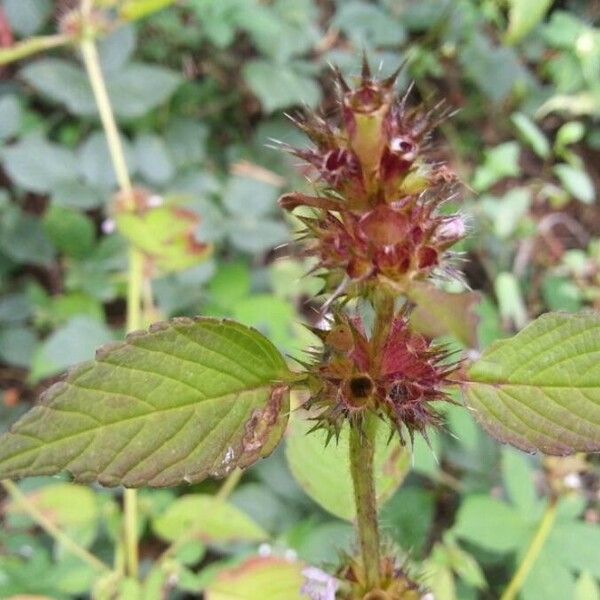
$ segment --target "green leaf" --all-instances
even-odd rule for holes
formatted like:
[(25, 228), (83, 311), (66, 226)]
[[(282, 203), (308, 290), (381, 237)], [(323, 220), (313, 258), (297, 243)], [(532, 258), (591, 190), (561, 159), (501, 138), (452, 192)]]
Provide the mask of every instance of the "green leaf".
[(43, 220), (45, 231), (52, 242), (57, 249), (67, 255), (74, 258), (83, 258), (89, 254), (94, 246), (95, 237), (95, 229), (93, 224), (90, 219), (78, 212), (56, 206), (51, 206), (49, 210), (45, 213)]
[(131, 119), (144, 116), (151, 110), (159, 106), (168, 100), (182, 82), (180, 75), (173, 71), (159, 66), (137, 63), (131, 63), (108, 80), (107, 85), (116, 115), (124, 119)]
[(262, 600), (306, 600), (306, 596), (300, 592), (305, 582), (304, 576), (302, 574), (303, 564), (299, 562), (290, 562), (280, 558), (271, 557), (265, 558), (251, 557), (238, 567), (222, 571), (208, 587), (205, 593), (206, 600), (254, 600), (258, 598)]
[(37, 349), (33, 357), (30, 375), (30, 380), (36, 382), (48, 376), (55, 375), (77, 363), (90, 359), (97, 347), (108, 342), (113, 339), (111, 331), (95, 319), (83, 316), (75, 316), (64, 326), (55, 330)]
[(2, 156), (6, 170), (13, 181), (26, 190), (45, 194), (62, 181), (71, 180), (77, 169), (77, 163), (73, 152), (56, 144), (51, 143), (37, 135), (32, 135), (3, 150)]
[(11, 327), (0, 330), (0, 358), (8, 364), (25, 368), (29, 368), (37, 341), (37, 337), (31, 329), (24, 327)]
[(81, 210), (88, 210), (101, 207), (108, 199), (108, 194), (104, 195), (104, 193), (98, 189), (76, 180), (64, 180), (53, 185), (51, 200), (54, 205), (65, 208), (69, 208)]
[(487, 583), (483, 571), (473, 556), (463, 550), (455, 543), (450, 542), (450, 540), (445, 540), (444, 547), (447, 557), (448, 563), (456, 574), (464, 581), (470, 585), (478, 589), (483, 589), (487, 587)]
[(84, 72), (79, 68), (65, 60), (53, 58), (41, 58), (29, 64), (20, 70), (20, 76), (37, 91), (54, 101), (63, 104), (74, 114), (88, 116), (95, 115), (97, 110), (92, 92)]
[(155, 185), (165, 184), (174, 176), (175, 170), (172, 160), (162, 139), (158, 135), (150, 134), (142, 134), (136, 138), (134, 147), (139, 171), (146, 181)]
[(457, 47), (459, 59), (466, 76), (471, 79), (486, 97), (494, 103), (498, 104), (504, 101), (514, 90), (532, 87), (531, 76), (524, 67), (518, 54), (514, 49), (507, 47), (500, 47), (493, 41), (491, 37), (476, 29), (471, 29), (471, 35), (458, 37), (461, 41)]
[(475, 416), (492, 436), (528, 452), (538, 451), (563, 456), (577, 451), (592, 452), (600, 451), (600, 346), (600, 314), (590, 312), (576, 315), (550, 313), (539, 318), (511, 339), (498, 341), (485, 350), (480, 359), (469, 368), (462, 386), (466, 402), (475, 412)]
[[(349, 461), (349, 426), (343, 426), (337, 444), (335, 438), (325, 447), (328, 432), (321, 430), (307, 433), (314, 426), (314, 422), (298, 418), (291, 421), (287, 439), (286, 454), (290, 470), (304, 491), (317, 503), (331, 513), (340, 518), (350, 520), (354, 519), (355, 511)], [(396, 440), (388, 444), (389, 430), (381, 424), (377, 431), (374, 472), (377, 495), (379, 505), (383, 505), (402, 483), (410, 468), (409, 452)]]
[(502, 450), (502, 467), (503, 479), (507, 494), (510, 500), (524, 517), (528, 518), (535, 514), (537, 502), (535, 488), (533, 484), (533, 470), (525, 457), (520, 453), (505, 446)]
[(412, 486), (402, 486), (398, 492), (386, 503), (381, 512), (381, 520), (385, 525), (386, 534), (400, 545), (404, 550), (409, 551), (414, 558), (418, 558), (427, 542), (434, 515), (434, 496), (430, 491)]
[(452, 530), (457, 537), (467, 540), (489, 551), (501, 553), (513, 551), (528, 541), (530, 533), (530, 525), (522, 516), (513, 510), (505, 503), (487, 496), (473, 495), (467, 496), (461, 505), (457, 515), (455, 524)]
[(175, 0), (125, 0), (121, 5), (119, 9), (119, 14), (121, 18), (128, 21), (137, 20), (147, 16), (153, 13), (161, 10), (173, 4)]
[(411, 314), (411, 325), (418, 331), (432, 338), (445, 335), (452, 335), (463, 344), (468, 347), (477, 347), (477, 327), (479, 319), (475, 311), (481, 296), (475, 292), (470, 292), (455, 294), (447, 293), (430, 284), (418, 282), (413, 282), (408, 292), (409, 299), (416, 304), (416, 308)]
[[(107, 88), (116, 116), (125, 119), (140, 118), (167, 100), (183, 80), (177, 73), (162, 67), (132, 62), (113, 73), (107, 75)], [(37, 90), (55, 101), (65, 105), (74, 114), (88, 117), (97, 116), (97, 109), (92, 91), (83, 70), (64, 60), (49, 58), (43, 58), (29, 65), (21, 71), (22, 77)]]
[(580, 576), (576, 584), (574, 600), (600, 600), (600, 587), (595, 579), (588, 573), (584, 572)]
[(195, 212), (181, 208), (181, 199), (176, 197), (168, 198), (164, 200), (159, 196), (162, 205), (151, 208), (140, 214), (129, 212), (123, 212), (117, 215), (116, 222), (120, 233), (150, 258), (162, 273), (177, 272), (193, 267), (206, 260), (212, 254), (212, 245), (198, 242), (195, 237), (195, 231), (200, 222), (200, 218)]
[[(95, 188), (103, 190), (111, 190), (116, 187), (117, 181), (109, 151), (105, 135), (100, 131), (96, 131), (87, 137), (78, 149), (78, 169), (86, 182)], [(121, 141), (123, 148), (128, 170), (130, 174), (135, 174), (137, 165), (135, 154), (128, 140), (121, 136)]]
[[(224, 502), (214, 496), (198, 494), (191, 494), (181, 497), (169, 505), (165, 512), (153, 521), (153, 529), (160, 538), (170, 542), (177, 540), (183, 536), (199, 540), (205, 544), (229, 543), (239, 541), (258, 542), (268, 538), (268, 534), (264, 530), (241, 511), (231, 504)], [(210, 514), (210, 518), (205, 517)]]
[(218, 305), (222, 308), (228, 311), (232, 311), (235, 307), (237, 303), (245, 298), (250, 294), (251, 286), (251, 279), (248, 266), (242, 262), (232, 262), (223, 264), (215, 274), (208, 285), (208, 291), (212, 302)]
[(98, 45), (98, 49), (102, 70), (105, 76), (118, 71), (126, 65), (131, 59), (135, 50), (137, 41), (135, 27), (128, 25), (120, 27), (105, 37), (101, 37)]
[(427, 587), (432, 593), (435, 600), (458, 600), (456, 591), (456, 587), (453, 574), (451, 569), (444, 561), (439, 559), (434, 555), (428, 558), (423, 565), (425, 579)]
[(200, 163), (205, 159), (206, 153), (206, 144), (209, 131), (206, 126), (193, 119), (175, 118), (170, 118), (169, 123), (164, 135), (165, 140), (170, 156), (173, 160), (177, 168), (183, 168), (187, 166)]
[[(96, 496), (89, 487), (68, 483), (58, 483), (45, 486), (26, 495), (30, 501), (43, 515), (53, 523), (63, 529), (79, 543), (87, 547), (91, 545), (95, 538), (100, 514)], [(11, 502), (7, 506), (8, 514), (22, 515), (24, 511), (17, 505)]]
[(267, 217), (254, 217), (250, 215), (245, 215), (230, 220), (228, 224), (228, 235), (233, 246), (244, 252), (251, 253), (261, 253), (289, 240), (290, 232), (286, 225), (280, 221)]
[(514, 324), (519, 329), (524, 327), (528, 321), (527, 307), (524, 300), (519, 281), (513, 273), (503, 272), (497, 275), (494, 286), (499, 307), (499, 311), (502, 318)]
[(231, 497), (231, 503), (251, 517), (253, 521), (272, 534), (277, 534), (287, 529), (300, 518), (298, 511), (273, 491), (259, 483), (249, 483), (236, 488)]
[(17, 96), (10, 94), (0, 96), (0, 140), (4, 141), (14, 136), (19, 133), (21, 127), (22, 113), (21, 105)]
[(160, 487), (200, 481), (209, 475), (222, 477), (236, 467), (245, 467), (271, 452), (281, 437), (287, 417), (288, 389), (281, 383), (289, 374), (284, 360), (271, 343), (255, 331), (235, 323), (200, 318), (175, 320), (156, 324), (149, 331), (130, 334), (125, 342), (106, 347), (97, 352), (96, 360), (82, 365), (70, 372), (66, 379), (51, 387), (43, 394), (41, 402), (16, 423), (0, 440), (0, 478), (13, 478), (69, 471), (76, 479), (87, 482), (96, 480), (105, 485), (143, 486)]
[(341, 4), (332, 22), (332, 26), (344, 32), (352, 41), (356, 47), (387, 46), (396, 46), (405, 42), (406, 32), (401, 21), (394, 18), (380, 7), (369, 3), (354, 0)]
[(561, 559), (550, 551), (550, 548), (546, 542), (527, 576), (520, 594), (523, 600), (564, 600), (573, 598), (574, 590), (574, 577)]
[(244, 67), (243, 72), (246, 82), (253, 93), (257, 96), (266, 112), (270, 113), (276, 110), (305, 103), (312, 108), (319, 102), (321, 95), (320, 89), (315, 80), (300, 73), (289, 64), (282, 65), (261, 60), (254, 60), (247, 63)]
[(296, 313), (293, 306), (290, 302), (275, 297), (271, 294), (254, 294), (238, 301), (232, 311), (232, 316), (237, 320), (247, 325), (254, 327), (269, 338), (277, 347), (292, 350), (293, 343), (292, 326), (296, 317)]
[(254, 178), (241, 176), (235, 176), (230, 178), (224, 191), (223, 202), (227, 209), (235, 215), (250, 215), (258, 217), (262, 216), (272, 211), (277, 206), (276, 202), (279, 195), (279, 189), (272, 184)]
[(45, 232), (40, 219), (13, 206), (10, 211), (5, 212), (0, 223), (0, 250), (6, 255), (18, 263), (48, 266), (54, 258), (54, 249)]
[(516, 187), (508, 191), (503, 197), (499, 198), (491, 196), (486, 196), (480, 200), (479, 206), (490, 220), (495, 236), (501, 239), (507, 239), (514, 235), (527, 219), (531, 203), (531, 191), (523, 187)]
[(569, 278), (550, 275), (546, 275), (542, 281), (542, 292), (544, 300), (550, 310), (572, 312), (577, 312), (582, 308), (583, 302), (582, 291), (578, 285)]
[(355, 533), (352, 525), (338, 520), (328, 521), (317, 525), (313, 522), (306, 520), (291, 531), (286, 537), (286, 543), (297, 552), (300, 559), (317, 565), (334, 564), (339, 560), (340, 554), (352, 552), (355, 541)]
[(547, 158), (550, 153), (550, 145), (545, 135), (542, 131), (529, 117), (522, 113), (516, 112), (510, 117), (513, 124), (517, 129), (522, 138), (527, 142), (537, 155), (542, 158)]
[(555, 142), (555, 150), (558, 154), (562, 154), (569, 145), (579, 142), (584, 136), (586, 132), (586, 128), (581, 122), (575, 121), (571, 121), (562, 125), (556, 133)]
[(593, 203), (596, 196), (594, 185), (589, 175), (585, 170), (566, 164), (559, 164), (554, 166), (553, 170), (566, 190), (574, 197), (584, 203), (589, 204)]
[(554, 528), (547, 543), (552, 552), (564, 566), (579, 572), (586, 571), (600, 579), (600, 525), (569, 519), (561, 519), (559, 514), (559, 519)]
[(529, 0), (509, 0), (509, 26), (505, 36), (505, 41), (509, 44), (515, 44), (524, 38), (544, 17), (552, 3), (552, 0), (536, 0), (534, 3)]
[(48, 20), (52, 13), (53, 6), (51, 0), (3, 0), (2, 7), (10, 24), (12, 31), (22, 37), (30, 36), (38, 32)]
[(472, 184), (477, 191), (482, 191), (487, 189), (497, 182), (504, 178), (516, 176), (521, 172), (518, 164), (520, 149), (517, 142), (506, 142), (493, 148), (484, 150), (484, 163), (475, 172)]

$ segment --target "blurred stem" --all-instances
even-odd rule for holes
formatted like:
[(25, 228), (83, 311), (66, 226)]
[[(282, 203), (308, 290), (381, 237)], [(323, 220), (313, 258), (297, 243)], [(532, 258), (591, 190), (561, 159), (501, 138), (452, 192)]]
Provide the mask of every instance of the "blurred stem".
[[(129, 174), (119, 133), (102, 72), (95, 42), (91, 36), (84, 36), (80, 43), (84, 63), (94, 95), (105, 134), (110, 155), (117, 179), (124, 207), (129, 210), (134, 210), (135, 206), (132, 183)], [(134, 247), (130, 245), (129, 254), (126, 331), (140, 329), (143, 325), (141, 302), (144, 272), (144, 256)], [(124, 539), (126, 562), (126, 571), (129, 577), (137, 578), (138, 570), (137, 509), (137, 495), (135, 489), (124, 489)], [(89, 16), (92, 2), (83, 0), (81, 6), (83, 19)]]
[[(244, 471), (239, 468), (235, 468), (227, 477), (224, 481), (221, 487), (215, 495), (215, 499), (220, 502), (225, 502), (240, 481)], [(196, 532), (193, 527), (172, 543), (163, 553), (159, 558), (157, 562), (160, 563), (174, 555), (179, 549), (187, 543), (193, 541), (196, 536)]]
[(99, 57), (95, 43), (90, 36), (81, 41), (80, 46), (86, 70), (95, 99), (106, 138), (112, 163), (120, 190), (123, 195), (123, 200), (127, 208), (134, 209), (133, 188), (128, 170), (123, 147), (101, 69)]
[(222, 502), (226, 501), (237, 485), (241, 479), (243, 474), (243, 470), (239, 468), (235, 468), (227, 477), (224, 481), (221, 487), (215, 496), (216, 499)]
[(6, 65), (13, 62), (26, 58), (34, 54), (66, 45), (71, 42), (71, 38), (63, 34), (54, 34), (56, 35), (39, 36), (33, 37), (19, 42), (7, 48), (0, 49), (0, 66)]
[(541, 520), (528, 548), (521, 561), (508, 586), (499, 600), (514, 600), (521, 589), (528, 575), (535, 563), (541, 551), (548, 536), (552, 530), (556, 517), (557, 499), (550, 499)]
[(380, 546), (378, 524), (377, 504), (374, 480), (374, 458), (375, 438), (377, 422), (375, 415), (369, 415), (364, 419), (362, 427), (351, 426), (349, 446), (350, 454), (350, 466), (354, 489), (358, 538), (365, 578), (366, 592), (378, 588), (380, 581)]
[(50, 536), (72, 554), (88, 564), (96, 571), (106, 572), (110, 572), (110, 567), (96, 557), (76, 542), (59, 528), (41, 512), (19, 488), (11, 480), (3, 480), (2, 485), (15, 504), (26, 513)]

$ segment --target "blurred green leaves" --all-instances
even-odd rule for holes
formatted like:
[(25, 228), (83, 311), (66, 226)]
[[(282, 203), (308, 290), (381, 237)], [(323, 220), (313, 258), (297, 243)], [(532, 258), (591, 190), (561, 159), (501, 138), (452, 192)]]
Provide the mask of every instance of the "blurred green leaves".
[[(118, 32), (113, 35), (117, 38), (112, 43), (105, 43), (105, 51), (101, 56), (105, 70), (109, 95), (115, 112), (118, 117), (125, 119), (139, 118), (168, 100), (182, 81), (178, 74), (163, 67), (128, 60), (136, 43), (132, 39), (131, 30), (125, 30), (125, 34)], [(96, 108), (93, 94), (83, 69), (72, 63), (59, 58), (45, 57), (31, 63), (21, 70), (21, 76), (37, 91), (53, 101), (63, 105), (75, 115), (83, 117), (96, 117)]]
[[(321, 430), (306, 435), (314, 425), (313, 421), (296, 418), (291, 421), (287, 442), (286, 455), (291, 471), (300, 485), (309, 496), (329, 512), (342, 519), (353, 520), (355, 513), (350, 472), (348, 439), (348, 427), (343, 427), (338, 442), (334, 439), (324, 448), (328, 432)], [(379, 504), (383, 505), (397, 489), (408, 472), (410, 460), (409, 453), (398, 441), (387, 443), (390, 435), (382, 423), (377, 432), (375, 459), (375, 483)]]
[[(460, 507), (452, 533), (459, 538), (491, 553), (485, 561), (498, 562), (501, 554), (512, 553), (518, 561), (525, 551), (535, 531), (544, 509), (545, 500), (537, 498), (531, 461), (509, 449), (504, 449), (502, 457), (503, 477), (506, 501), (486, 496), (471, 496), (465, 499)], [(600, 555), (600, 527), (577, 520), (583, 508), (582, 502), (577, 497), (565, 497), (560, 501), (556, 522), (539, 556), (525, 582), (522, 592), (523, 600), (556, 600), (575, 597), (576, 578), (575, 573), (583, 572), (599, 577), (600, 573), (597, 566)], [(576, 588), (593, 589), (595, 585), (586, 575)]]

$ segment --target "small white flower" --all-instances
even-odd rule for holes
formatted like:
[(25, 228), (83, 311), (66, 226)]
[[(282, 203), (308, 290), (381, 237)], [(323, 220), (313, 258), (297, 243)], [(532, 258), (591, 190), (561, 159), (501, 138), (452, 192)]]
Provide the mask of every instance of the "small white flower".
[(102, 222), (101, 228), (103, 233), (107, 235), (113, 234), (116, 229), (116, 224), (114, 220), (112, 219), (107, 219)]
[(162, 206), (164, 202), (164, 198), (162, 196), (158, 195), (151, 195), (147, 200), (147, 206), (151, 208), (156, 208)]
[(301, 574), (305, 577), (305, 582), (301, 590), (301, 594), (305, 595), (311, 600), (334, 600), (339, 584), (338, 580), (330, 575), (319, 569), (311, 566), (303, 570)]

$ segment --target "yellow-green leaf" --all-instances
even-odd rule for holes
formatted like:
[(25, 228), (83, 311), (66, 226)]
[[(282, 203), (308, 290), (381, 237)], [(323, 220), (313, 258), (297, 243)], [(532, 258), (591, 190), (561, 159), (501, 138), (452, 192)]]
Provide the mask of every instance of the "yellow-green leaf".
[(553, 0), (509, 0), (509, 24), (505, 39), (508, 44), (515, 44), (521, 40), (543, 19)]
[(513, 338), (496, 342), (470, 367), (462, 387), (467, 404), (474, 409), (475, 415), (489, 433), (498, 439), (528, 452), (539, 451), (547, 454), (564, 455), (579, 451), (586, 452), (599, 452), (600, 446), (600, 314), (591, 312), (577, 314), (550, 313), (537, 319)]
[(191, 494), (181, 497), (169, 505), (165, 512), (154, 520), (153, 529), (160, 538), (172, 542), (183, 536), (189, 536), (199, 540), (206, 544), (213, 543), (222, 543), (238, 541), (261, 541), (268, 538), (268, 534), (248, 516), (234, 506), (213, 496), (200, 494)]
[[(326, 510), (342, 519), (353, 520), (355, 515), (355, 509), (349, 460), (349, 426), (343, 426), (337, 444), (335, 438), (325, 447), (327, 434), (323, 429), (308, 433), (315, 422), (294, 418), (290, 424), (287, 440), (286, 454), (288, 463), (295, 478), (307, 494)], [(410, 468), (409, 452), (395, 439), (389, 443), (389, 428), (381, 423), (377, 431), (374, 471), (377, 496), (380, 505), (389, 499), (403, 481)]]
[(131, 21), (140, 19), (153, 13), (161, 10), (173, 4), (175, 0), (125, 0), (122, 4), (119, 10), (119, 14), (121, 18), (127, 21)]
[(9, 432), (0, 438), (0, 478), (16, 478), (69, 471), (77, 480), (87, 482), (96, 480), (105, 485), (144, 486), (161, 487), (200, 481), (208, 476), (223, 476), (236, 467), (244, 467), (269, 454), (280, 440), (287, 418), (288, 391), (283, 381), (289, 374), (284, 359), (269, 341), (254, 330), (233, 322), (202, 318), (182, 319), (154, 325), (149, 331), (130, 334), (125, 342), (106, 347), (97, 352), (96, 360), (77, 367), (62, 381), (48, 389), (38, 404), (17, 422)]
[(178, 206), (178, 199), (167, 199), (164, 205), (150, 208), (139, 214), (131, 212), (123, 212), (118, 214), (116, 218), (117, 227), (122, 235), (151, 259), (160, 272), (165, 273), (175, 272), (190, 268), (206, 260), (212, 254), (212, 245), (199, 242), (195, 237), (197, 228), (200, 224), (200, 217), (193, 212)]
[(206, 600), (255, 600), (259, 598), (263, 600), (306, 600), (306, 596), (300, 592), (305, 581), (302, 573), (303, 563), (295, 562), (290, 562), (283, 559), (273, 557), (265, 558), (253, 557), (237, 567), (221, 572), (208, 588), (205, 594)]

